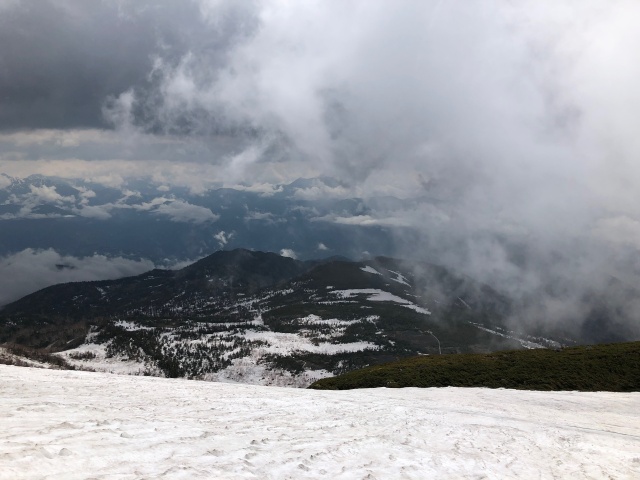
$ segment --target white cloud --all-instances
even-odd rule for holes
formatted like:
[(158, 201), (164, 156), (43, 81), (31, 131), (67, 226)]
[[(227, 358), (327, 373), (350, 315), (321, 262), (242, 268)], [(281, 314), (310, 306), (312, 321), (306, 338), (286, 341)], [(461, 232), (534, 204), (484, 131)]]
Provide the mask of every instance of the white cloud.
[[(552, 6), (532, 1), (469, 6), (458, 2), (404, 2), (324, 2), (312, 4), (265, 2), (259, 3), (260, 28), (231, 47), (227, 63), (212, 62), (208, 51), (196, 44), (179, 63), (164, 64), (160, 76), (167, 108), (161, 113), (179, 118), (199, 109), (262, 133), (256, 143), (228, 159), (231, 176), (252, 175), (255, 168), (276, 163), (262, 154), (265, 140), (326, 174), (340, 175), (366, 195), (392, 195), (404, 198), (425, 193), (465, 216), (460, 221), (492, 220), (494, 210), (529, 230), (543, 231), (549, 237), (567, 235), (567, 221), (575, 225), (578, 238), (585, 233), (583, 218), (590, 215), (592, 203), (616, 206), (629, 213), (640, 209), (634, 200), (640, 178), (636, 159), (640, 145), (633, 130), (640, 94), (633, 42), (640, 34), (631, 19), (640, 12), (637, 1), (603, 2), (591, 0), (578, 7), (569, 2), (557, 2)], [(316, 186), (296, 192), (298, 197), (315, 200), (328, 196), (349, 196), (353, 192)], [(393, 219), (359, 219), (392, 225)], [(216, 9), (208, 6), (208, 19)]]
[(84, 205), (80, 208), (74, 209), (74, 213), (80, 216), (90, 218), (94, 218), (100, 220), (104, 220), (108, 219), (112, 217), (110, 211), (113, 207), (112, 203), (107, 205), (103, 205), (95, 206)]
[(86, 205), (88, 204), (90, 199), (96, 197), (96, 193), (94, 191), (82, 186), (76, 186), (75, 189), (79, 191), (80, 203), (82, 205)]
[(57, 191), (56, 186), (40, 185), (42, 186), (29, 185), (30, 192), (22, 194), (11, 194), (4, 203), (8, 205), (18, 205), (20, 208), (17, 214), (5, 214), (0, 217), (2, 219), (29, 218), (46, 218), (61, 217), (60, 213), (34, 213), (34, 209), (41, 205), (52, 205), (58, 207), (67, 208), (73, 211), (76, 200), (75, 196), (62, 196)]
[(45, 186), (47, 185), (38, 186), (30, 185), (30, 194), (22, 200), (26, 203), (31, 202), (40, 204), (45, 203), (75, 203), (75, 197), (71, 196), (64, 196), (64, 197), (57, 192), (56, 186)]
[(180, 260), (178, 261), (165, 259), (165, 261), (161, 268), (172, 270), (180, 270), (190, 265), (205, 257), (198, 257), (200, 258)]
[(245, 220), (250, 221), (262, 221), (268, 223), (276, 223), (275, 217), (272, 213), (268, 212), (261, 212), (254, 211), (248, 212), (245, 216)]
[(322, 221), (331, 222), (344, 225), (371, 226), (380, 226), (403, 227), (410, 227), (414, 224), (409, 219), (396, 217), (383, 217), (379, 218), (369, 215), (341, 216), (330, 215), (313, 218), (312, 221)]
[(245, 191), (259, 193), (265, 196), (270, 196), (283, 191), (283, 186), (267, 183), (258, 183), (250, 185), (236, 184), (231, 183), (226, 185), (225, 184), (225, 188), (229, 188), (241, 191)]
[(626, 216), (619, 216), (600, 219), (597, 223), (594, 230), (597, 236), (605, 240), (614, 244), (632, 246), (640, 251), (640, 221)]
[(44, 250), (26, 249), (18, 253), (0, 258), (0, 305), (7, 304), (35, 291), (57, 283), (112, 279), (139, 274), (154, 268), (153, 262), (146, 260), (133, 260), (120, 257), (109, 257), (97, 254), (86, 257), (77, 257), (62, 255), (52, 249)]
[(214, 214), (209, 208), (191, 204), (181, 200), (174, 200), (158, 205), (153, 211), (154, 214), (164, 215), (169, 217), (171, 221), (177, 222), (196, 223), (216, 222), (219, 218), (219, 215)]
[(292, 249), (286, 248), (284, 248), (280, 250), (280, 254), (281, 256), (295, 259), (297, 258), (297, 254)]
[(226, 233), (225, 231), (221, 231), (214, 235), (214, 237), (218, 242), (221, 248), (224, 248), (231, 239), (235, 236), (235, 232)]
[(326, 199), (347, 198), (353, 197), (355, 192), (351, 189), (341, 186), (332, 187), (320, 182), (315, 182), (315, 184), (307, 188), (296, 188), (293, 196), (298, 199), (312, 201), (322, 200)]
[[(149, 211), (157, 209), (159, 206), (173, 201), (174, 199), (167, 197), (156, 197), (150, 201), (139, 204), (130, 205), (123, 204), (121, 208), (132, 208), (136, 210), (143, 211)], [(125, 192), (125, 198), (127, 198), (134, 195), (126, 194)]]
[(156, 197), (150, 201), (139, 204), (129, 205), (121, 203), (113, 206), (120, 208), (132, 208), (139, 211), (147, 211), (153, 214), (168, 216), (170, 220), (175, 222), (198, 223), (214, 222), (219, 219), (219, 215), (214, 214), (210, 209), (202, 206), (192, 204), (183, 200), (167, 197)]
[(247, 170), (253, 167), (253, 166), (260, 158), (264, 151), (265, 146), (259, 145), (253, 145), (234, 156), (232, 156), (228, 159), (227, 172), (226, 176), (230, 182), (237, 182), (247, 177)]
[(132, 130), (133, 116), (132, 110), (136, 99), (133, 89), (130, 89), (116, 96), (112, 96), (106, 99), (105, 105), (103, 107), (103, 116), (107, 122), (121, 130)]
[(326, 251), (330, 249), (325, 245), (325, 244), (321, 242), (322, 243), (318, 243), (317, 248), (318, 251)]

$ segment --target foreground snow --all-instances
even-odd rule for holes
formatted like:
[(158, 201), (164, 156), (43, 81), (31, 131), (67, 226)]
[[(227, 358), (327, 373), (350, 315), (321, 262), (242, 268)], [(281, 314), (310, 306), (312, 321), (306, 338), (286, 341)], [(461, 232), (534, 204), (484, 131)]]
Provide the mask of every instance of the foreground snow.
[(84, 479), (185, 478), (338, 478), (343, 479), (440, 478), (640, 478), (640, 394), (558, 392), (552, 393), (478, 389), (381, 389), (338, 392), (326, 392), (68, 371), (57, 371), (0, 365), (0, 478)]

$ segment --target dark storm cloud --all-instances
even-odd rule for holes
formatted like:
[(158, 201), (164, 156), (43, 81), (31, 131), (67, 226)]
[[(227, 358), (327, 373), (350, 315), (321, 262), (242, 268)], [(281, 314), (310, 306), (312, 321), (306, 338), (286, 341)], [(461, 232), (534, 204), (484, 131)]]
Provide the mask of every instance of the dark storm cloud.
[(209, 61), (221, 61), (227, 49), (250, 24), (250, 17), (236, 13), (240, 8), (227, 8), (220, 12), (217, 27), (213, 30), (204, 22), (199, 3), (194, 2), (156, 1), (112, 1), (43, 0), (5, 3), (0, 10), (0, 129), (11, 130), (27, 128), (112, 127), (103, 110), (126, 90), (136, 91), (148, 104), (141, 101), (135, 108), (136, 122), (158, 126), (156, 120), (149, 117), (147, 110), (158, 100), (146, 94), (153, 88), (153, 79), (149, 76), (156, 58), (160, 55), (168, 65), (182, 58), (193, 45), (210, 52)]
[(78, 9), (76, 5), (44, 1), (40, 2), (23, 2), (0, 13), (1, 74), (0, 79), (0, 126), (4, 129), (35, 128), (54, 128), (104, 126), (101, 109), (105, 96), (117, 93), (144, 80), (150, 67), (149, 53), (155, 46), (153, 30), (145, 23), (119, 18), (115, 5), (92, 1), (90, 8)]

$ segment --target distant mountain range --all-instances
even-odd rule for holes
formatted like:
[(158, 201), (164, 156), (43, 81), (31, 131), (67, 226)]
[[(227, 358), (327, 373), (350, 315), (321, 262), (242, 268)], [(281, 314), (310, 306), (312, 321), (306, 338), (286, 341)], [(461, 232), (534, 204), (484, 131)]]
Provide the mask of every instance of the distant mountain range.
[(314, 380), (370, 365), (415, 355), (484, 352), (507, 348), (561, 346), (557, 340), (521, 332), (509, 332), (505, 323), (510, 307), (509, 300), (485, 285), (436, 265), (380, 257), (358, 262), (342, 258), (302, 261), (271, 253), (240, 249), (217, 252), (180, 270), (154, 270), (138, 276), (106, 281), (69, 283), (48, 287), (7, 306), (0, 313), (0, 341), (57, 351), (72, 365), (108, 371), (253, 383), (306, 386)]
[(388, 228), (375, 218), (400, 208), (410, 209), (417, 200), (403, 200), (392, 197), (362, 199), (349, 197), (348, 190), (331, 178), (300, 179), (288, 184), (266, 186), (262, 191), (254, 187), (214, 188), (200, 192), (193, 192), (186, 188), (161, 184), (150, 179), (130, 181), (117, 186), (109, 186), (91, 181), (35, 175), (22, 179), (0, 174), (0, 257), (30, 248), (37, 249), (53, 249), (62, 255), (84, 256), (96, 254), (148, 259), (159, 265), (169, 265), (174, 262), (199, 258), (212, 251), (239, 247), (278, 252), (284, 249), (299, 258), (306, 259), (335, 255), (361, 257), (364, 251), (373, 255), (388, 254), (392, 249), (392, 237)]

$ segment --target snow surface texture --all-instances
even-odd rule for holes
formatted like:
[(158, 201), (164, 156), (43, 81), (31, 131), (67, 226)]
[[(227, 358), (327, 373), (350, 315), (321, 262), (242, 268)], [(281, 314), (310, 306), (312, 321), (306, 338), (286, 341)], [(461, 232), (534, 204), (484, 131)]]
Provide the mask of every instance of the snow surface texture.
[(343, 479), (508, 478), (640, 478), (640, 393), (538, 392), (478, 389), (379, 389), (336, 392), (299, 390), (69, 371), (58, 371), (0, 365), (0, 479), (80, 479), (189, 478), (260, 479), (311, 478)]

